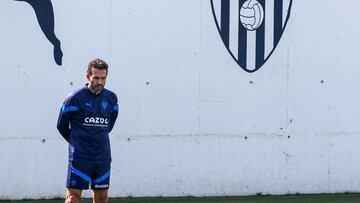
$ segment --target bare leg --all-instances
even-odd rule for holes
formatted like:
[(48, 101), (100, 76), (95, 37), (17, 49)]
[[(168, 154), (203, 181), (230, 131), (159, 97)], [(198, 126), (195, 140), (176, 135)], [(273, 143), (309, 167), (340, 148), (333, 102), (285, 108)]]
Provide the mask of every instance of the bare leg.
[(99, 190), (93, 189), (93, 203), (108, 203), (108, 190)]
[(68, 189), (66, 196), (65, 203), (78, 203), (81, 198), (82, 190), (74, 189)]
[(62, 59), (63, 53), (62, 53), (60, 40), (56, 37), (54, 30), (54, 16), (53, 7), (51, 1), (52, 0), (15, 0), (18, 1), (24, 1), (30, 4), (33, 8), (35, 12), (40, 26), (47, 39), (52, 43), (54, 47), (54, 51), (53, 52), (55, 61), (58, 65), (62, 65)]

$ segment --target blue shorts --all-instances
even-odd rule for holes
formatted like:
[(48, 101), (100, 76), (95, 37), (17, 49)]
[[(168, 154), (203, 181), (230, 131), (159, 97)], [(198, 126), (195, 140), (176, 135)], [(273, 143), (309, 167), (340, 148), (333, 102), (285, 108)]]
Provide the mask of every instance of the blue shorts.
[(89, 189), (89, 185), (91, 185), (91, 189), (104, 190), (109, 188), (110, 178), (110, 168), (111, 162), (95, 163), (85, 163), (70, 161), (68, 165), (68, 170), (66, 187), (68, 188), (84, 190)]

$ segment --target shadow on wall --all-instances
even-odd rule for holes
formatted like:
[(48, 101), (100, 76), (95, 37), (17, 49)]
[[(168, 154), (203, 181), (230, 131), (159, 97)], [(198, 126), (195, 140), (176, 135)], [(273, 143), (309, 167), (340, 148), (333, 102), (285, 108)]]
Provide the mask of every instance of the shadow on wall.
[(30, 4), (34, 10), (39, 24), (42, 30), (46, 37), (51, 43), (54, 47), (53, 53), (56, 64), (60, 66), (62, 65), (62, 60), (63, 54), (61, 48), (61, 44), (60, 40), (56, 37), (54, 30), (54, 16), (53, 7), (51, 1), (52, 0), (14, 0), (17, 1), (22, 1), (26, 2)]

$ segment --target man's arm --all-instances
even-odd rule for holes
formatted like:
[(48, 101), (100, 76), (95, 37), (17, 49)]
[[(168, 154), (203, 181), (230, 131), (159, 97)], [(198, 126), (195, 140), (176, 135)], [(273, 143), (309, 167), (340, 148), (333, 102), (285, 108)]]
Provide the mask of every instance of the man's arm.
[(57, 124), (57, 128), (60, 133), (66, 141), (69, 141), (70, 133), (71, 130), (70, 125), (71, 120), (73, 116), (74, 112), (78, 111), (79, 107), (72, 102), (72, 98), (70, 97), (65, 100), (60, 110), (59, 116)]
[(119, 105), (117, 104), (113, 106), (113, 109), (111, 113), (111, 117), (110, 122), (109, 131), (110, 133), (113, 128), (116, 121), (118, 115)]
[(111, 100), (112, 100), (112, 108), (109, 128), (109, 131), (110, 133), (113, 128), (115, 123), (118, 115), (119, 108), (117, 96), (114, 93), (113, 96)]

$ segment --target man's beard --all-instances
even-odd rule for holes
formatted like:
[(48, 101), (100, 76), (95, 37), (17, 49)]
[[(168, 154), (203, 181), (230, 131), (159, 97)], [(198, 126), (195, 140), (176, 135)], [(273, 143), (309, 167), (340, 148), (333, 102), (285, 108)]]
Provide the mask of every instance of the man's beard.
[(103, 85), (93, 84), (92, 83), (91, 88), (95, 94), (99, 94), (104, 88), (104, 86)]

